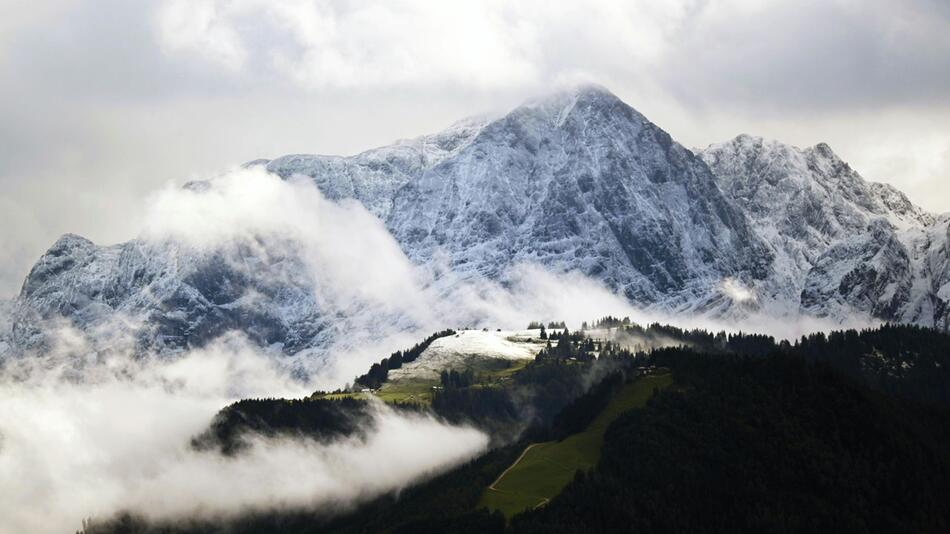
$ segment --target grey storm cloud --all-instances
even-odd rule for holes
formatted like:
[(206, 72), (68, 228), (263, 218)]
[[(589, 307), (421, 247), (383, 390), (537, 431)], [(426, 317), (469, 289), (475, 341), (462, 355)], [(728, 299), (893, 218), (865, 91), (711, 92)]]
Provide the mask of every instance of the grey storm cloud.
[(720, 14), (714, 1), (703, 4), (677, 32), (662, 76), (664, 86), (684, 101), (716, 105), (724, 102), (734, 107), (763, 106), (779, 113), (819, 111), (844, 112), (857, 108), (902, 105), (915, 106), (945, 105), (950, 91), (950, 5), (937, 0), (848, 2), (803, 0), (772, 5), (766, 1), (761, 7)]
[(161, 1), (3, 0), (5, 17), (0, 23), (0, 211), (0, 295), (14, 294), (33, 261), (62, 233), (75, 232), (104, 243), (130, 239), (141, 229), (141, 207), (148, 195), (166, 183), (207, 176), (252, 159), (297, 152), (348, 153), (437, 130), (464, 116), (506, 109), (557, 84), (591, 80), (608, 87), (688, 146), (703, 146), (746, 131), (804, 146), (826, 141), (868, 179), (891, 182), (931, 211), (950, 211), (950, 7), (942, 0), (883, 1), (721, 0), (543, 2), (539, 0), (456, 3), (407, 0), (376, 2), (225, 0)]

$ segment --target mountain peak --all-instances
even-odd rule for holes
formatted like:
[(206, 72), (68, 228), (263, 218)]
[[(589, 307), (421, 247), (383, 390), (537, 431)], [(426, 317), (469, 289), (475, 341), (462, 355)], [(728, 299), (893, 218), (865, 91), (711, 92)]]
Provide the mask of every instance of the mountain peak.
[(710, 160), (725, 157), (728, 153), (733, 157), (740, 156), (746, 159), (753, 159), (764, 158), (766, 162), (772, 162), (781, 161), (793, 166), (803, 167), (810, 160), (821, 166), (826, 167), (827, 174), (832, 178), (839, 178), (841, 175), (852, 171), (847, 163), (838, 156), (826, 142), (820, 142), (813, 146), (802, 149), (796, 146), (776, 140), (743, 133), (725, 142), (711, 144), (706, 148), (697, 152), (705, 154), (705, 159)]
[(594, 83), (582, 83), (573, 86), (567, 90), (579, 98), (594, 99), (601, 99), (619, 101), (621, 99), (604, 86)]
[(728, 141), (710, 144), (704, 151), (712, 151), (721, 150), (727, 147), (732, 147), (736, 150), (752, 150), (756, 152), (772, 152), (777, 151), (805, 154), (810, 153), (831, 160), (842, 160), (826, 142), (820, 142), (803, 150), (796, 146), (773, 139), (745, 133), (741, 133)]
[(933, 217), (910, 202), (905, 195), (891, 187), (866, 181), (843, 160), (824, 141), (803, 149), (788, 144), (743, 134), (727, 142), (711, 145), (699, 154), (717, 177), (721, 188), (761, 226), (773, 228), (776, 234), (786, 236), (785, 244), (791, 243), (789, 255), (804, 273), (814, 265), (801, 250), (866, 232), (872, 220), (883, 217), (896, 229), (919, 228), (933, 223)]
[(593, 83), (581, 83), (577, 84), (564, 86), (543, 94), (529, 100), (526, 104), (540, 104), (558, 102), (569, 99), (589, 101), (622, 102), (617, 96), (604, 86)]
[(47, 250), (46, 254), (59, 255), (67, 251), (78, 248), (87, 248), (96, 246), (91, 240), (73, 233), (65, 233)]
[(511, 112), (505, 117), (518, 119), (528, 117), (550, 123), (559, 127), (573, 117), (583, 123), (594, 122), (608, 122), (623, 119), (639, 125), (649, 122), (645, 117), (606, 88), (598, 84), (586, 83), (562, 88), (529, 100)]
[(742, 133), (731, 139), (723, 142), (710, 144), (705, 151), (720, 150), (729, 147), (736, 151), (743, 150), (743, 151), (766, 152), (782, 149), (789, 150), (789, 149), (798, 150), (797, 148), (773, 139), (746, 133)]
[(829, 160), (835, 161), (839, 161), (840, 157), (835, 153), (827, 143), (823, 142), (818, 142), (815, 146), (810, 148), (809, 150), (817, 155)]

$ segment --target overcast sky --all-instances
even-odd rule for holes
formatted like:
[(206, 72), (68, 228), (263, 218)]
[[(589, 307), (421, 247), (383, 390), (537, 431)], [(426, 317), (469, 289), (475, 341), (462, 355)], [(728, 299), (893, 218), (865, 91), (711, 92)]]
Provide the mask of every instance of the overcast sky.
[(453, 2), (440, 0), (328, 1), (216, 0), (96, 1), (0, 0), (0, 251), (0, 296), (15, 294), (31, 264), (63, 232), (79, 233), (105, 245), (136, 236), (144, 197), (163, 184), (211, 174), (252, 159), (296, 152), (346, 154), (440, 129), (466, 115), (505, 110), (555, 86), (591, 80), (607, 87), (686, 145), (695, 148), (750, 132), (805, 147), (824, 140), (868, 179), (893, 183), (926, 209), (950, 212), (950, 3), (945, 0), (689, 0), (552, 2), (548, 0)]

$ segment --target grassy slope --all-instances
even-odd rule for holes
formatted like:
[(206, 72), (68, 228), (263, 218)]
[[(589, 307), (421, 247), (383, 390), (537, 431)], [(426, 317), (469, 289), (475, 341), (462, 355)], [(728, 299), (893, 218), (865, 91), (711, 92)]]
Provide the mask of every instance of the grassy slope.
[(533, 444), (483, 495), (479, 505), (502, 511), (509, 518), (524, 509), (540, 505), (556, 495), (570, 482), (577, 470), (593, 468), (599, 458), (604, 434), (610, 423), (627, 410), (644, 406), (655, 388), (667, 387), (673, 382), (670, 374), (641, 378), (625, 386), (618, 395), (613, 398), (605, 409), (583, 432), (572, 435), (559, 442), (555, 441)]
[(375, 396), (386, 402), (411, 402), (429, 404), (432, 398), (432, 387), (439, 384), (438, 382), (429, 380), (407, 379), (403, 379), (398, 381), (391, 381), (384, 383)]
[[(406, 377), (385, 382), (376, 393), (363, 393), (359, 392), (343, 393), (329, 393), (320, 395), (321, 398), (338, 399), (346, 397), (358, 398), (367, 398), (373, 395), (385, 402), (394, 403), (411, 403), (430, 404), (432, 399), (433, 387), (440, 385), (440, 381)], [(515, 374), (526, 366), (532, 360), (508, 360), (497, 358), (471, 358), (456, 370), (473, 369), (478, 379), (478, 386), (485, 387), (492, 387), (501, 386)]]
[[(524, 368), (532, 360), (508, 360), (496, 358), (470, 358), (461, 365), (457, 366), (459, 370), (470, 369), (475, 372), (478, 381), (476, 385), (482, 387), (489, 387), (500, 386), (514, 374)], [(440, 381), (412, 378), (399, 378), (401, 379), (386, 381), (376, 395), (386, 402), (411, 402), (427, 404), (431, 403), (433, 391), (432, 387), (440, 385)]]

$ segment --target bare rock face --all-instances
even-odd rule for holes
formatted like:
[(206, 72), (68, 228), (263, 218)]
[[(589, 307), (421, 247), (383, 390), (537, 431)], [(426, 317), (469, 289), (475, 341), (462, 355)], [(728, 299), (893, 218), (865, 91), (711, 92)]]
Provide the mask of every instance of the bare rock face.
[(129, 342), (142, 349), (168, 351), (201, 344), (230, 330), (241, 330), (261, 346), (280, 343), (292, 351), (305, 347), (324, 326), (304, 269), (297, 258), (275, 256), (237, 244), (209, 253), (195, 251), (183, 245), (168, 242), (154, 243), (137, 240), (109, 247), (99, 247), (80, 237), (67, 235), (60, 238), (32, 269), (14, 306), (11, 335), (14, 346), (33, 347), (43, 344), (49, 321), (64, 318), (73, 326), (89, 333), (99, 329), (114, 335), (117, 326), (129, 327), (125, 332), (135, 336)]
[(585, 87), (521, 106), (498, 120), (480, 123), (469, 121), (439, 134), (345, 158), (294, 155), (269, 162), (266, 168), (283, 176), (302, 174), (312, 177), (329, 198), (355, 198), (380, 217), (412, 260), (425, 264), (437, 253), (447, 253), (453, 271), (502, 279), (511, 265), (531, 260), (558, 271), (577, 270), (601, 280), (638, 303), (689, 309), (705, 307), (720, 297), (715, 284), (726, 275), (754, 281), (765, 277), (772, 257), (741, 212), (722, 193), (707, 166), (658, 127), (601, 87)]
[(912, 204), (907, 197), (889, 185), (867, 182), (823, 143), (803, 150), (774, 141), (743, 135), (728, 142), (714, 145), (698, 153), (718, 177), (722, 190), (741, 208), (776, 257), (765, 289), (772, 299), (809, 315), (844, 320), (850, 317), (864, 317), (947, 328), (947, 294), (939, 295), (947, 274), (947, 217), (937, 218)]

